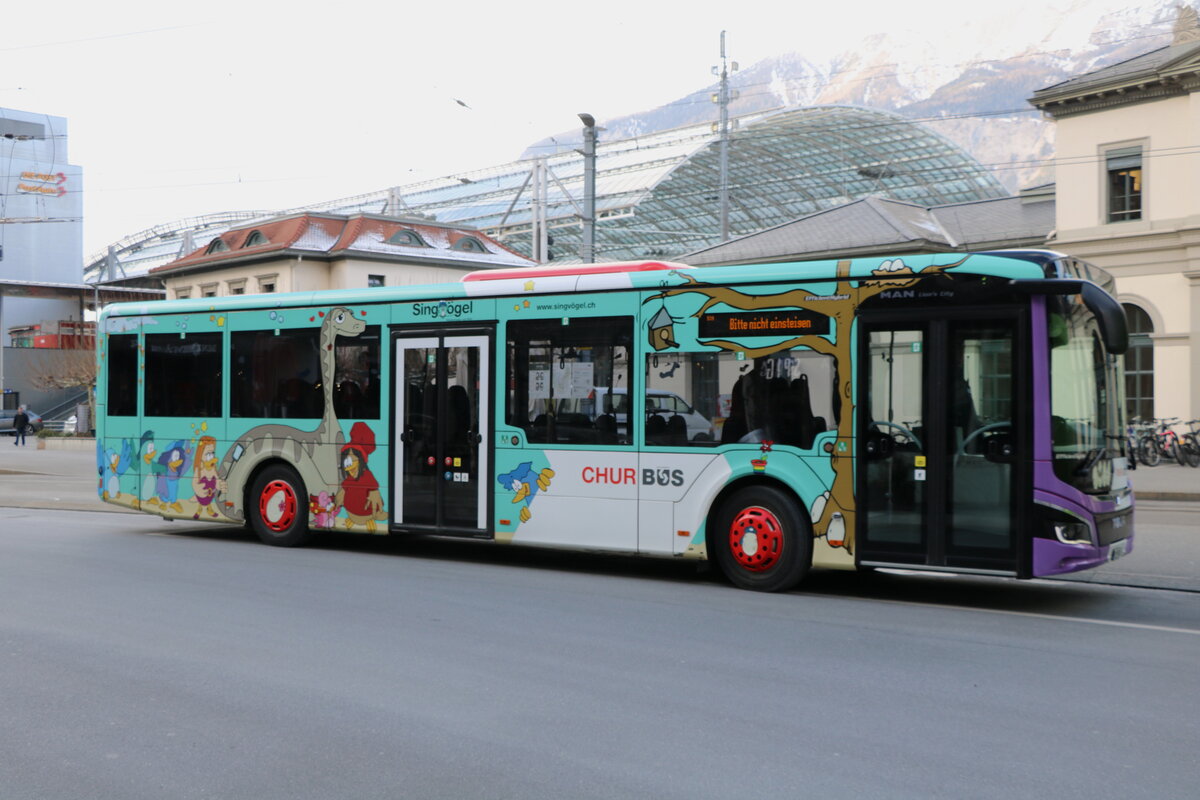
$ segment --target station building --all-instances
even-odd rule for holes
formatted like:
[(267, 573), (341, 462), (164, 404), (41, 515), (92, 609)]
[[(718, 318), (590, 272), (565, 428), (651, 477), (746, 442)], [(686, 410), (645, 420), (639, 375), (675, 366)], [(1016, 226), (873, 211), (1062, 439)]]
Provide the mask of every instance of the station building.
[(1112, 273), (1130, 325), (1132, 346), (1126, 357), (1126, 396), (1131, 413), (1145, 419), (1178, 417), (1184, 420), (1200, 417), (1200, 191), (1200, 31), (1195, 10), (1182, 7), (1171, 44), (1120, 63), (1086, 73), (1035, 92), (1029, 101), (1056, 122), (1056, 225), (1046, 245), (1094, 263)]
[[(991, 172), (942, 136), (893, 113), (845, 106), (787, 108), (734, 119), (727, 146), (728, 224), (731, 239), (870, 196), (929, 206), (995, 199), (1009, 194)], [(273, 213), (274, 217), (307, 213), (380, 216), (416, 220), (477, 233), (525, 257), (536, 257), (541, 238), (547, 248), (539, 262), (573, 263), (582, 260), (584, 158), (574, 145), (563, 144), (556, 152), (507, 164)], [(710, 124), (683, 127), (620, 141), (599, 141), (596, 157), (595, 261), (669, 259), (720, 242), (721, 198), (719, 188), (721, 137)], [(144, 281), (152, 270), (204, 247), (224, 232), (272, 216), (253, 211), (227, 213), (170, 223), (126, 237), (90, 259), (85, 266), (86, 280)]]

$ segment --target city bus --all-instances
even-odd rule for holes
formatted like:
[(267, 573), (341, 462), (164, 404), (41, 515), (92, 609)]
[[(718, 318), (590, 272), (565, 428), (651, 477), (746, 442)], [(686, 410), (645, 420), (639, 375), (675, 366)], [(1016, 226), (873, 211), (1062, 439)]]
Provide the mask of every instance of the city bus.
[(508, 544), (710, 561), (737, 587), (775, 592), (793, 587), (812, 569), (901, 569), (1029, 578), (1089, 569), (1131, 552), (1133, 495), (1126, 474), (1122, 363), (1128, 331), (1108, 273), (1075, 259), (1049, 251), (996, 251), (698, 268), (661, 261), (479, 270), (452, 284), (189, 299), (108, 305), (98, 319), (97, 490), (103, 501), (168, 518), (241, 523), (271, 545), (298, 546), (317, 533), (466, 537)]

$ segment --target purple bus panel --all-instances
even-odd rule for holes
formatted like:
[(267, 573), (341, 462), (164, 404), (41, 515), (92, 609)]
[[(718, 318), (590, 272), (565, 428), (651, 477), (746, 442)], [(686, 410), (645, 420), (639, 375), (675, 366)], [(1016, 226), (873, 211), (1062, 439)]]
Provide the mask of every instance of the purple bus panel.
[(1033, 495), (1035, 508), (1047, 508), (1066, 513), (1086, 523), (1090, 528), (1091, 542), (1059, 540), (1051, 531), (1036, 531), (1032, 541), (1032, 575), (1036, 577), (1067, 573), (1096, 567), (1129, 553), (1133, 550), (1132, 491), (1124, 471), (1114, 476), (1114, 487), (1111, 494), (1100, 496), (1088, 494), (1062, 481), (1055, 473), (1052, 461), (1049, 348), (1042, 345), (1048, 339), (1045, 298), (1035, 297), (1032, 302), (1033, 397), (1039, 398), (1033, 412), (1033, 450), (1034, 454)]

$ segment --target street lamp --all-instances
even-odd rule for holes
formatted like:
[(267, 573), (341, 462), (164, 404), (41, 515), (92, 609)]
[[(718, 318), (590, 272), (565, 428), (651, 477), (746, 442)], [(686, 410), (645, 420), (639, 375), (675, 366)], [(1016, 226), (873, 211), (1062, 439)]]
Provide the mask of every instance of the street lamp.
[(584, 180), (583, 195), (582, 238), (581, 259), (583, 263), (593, 263), (595, 259), (595, 182), (596, 160), (596, 137), (597, 131), (594, 117), (586, 112), (577, 115), (584, 125), (583, 134)]

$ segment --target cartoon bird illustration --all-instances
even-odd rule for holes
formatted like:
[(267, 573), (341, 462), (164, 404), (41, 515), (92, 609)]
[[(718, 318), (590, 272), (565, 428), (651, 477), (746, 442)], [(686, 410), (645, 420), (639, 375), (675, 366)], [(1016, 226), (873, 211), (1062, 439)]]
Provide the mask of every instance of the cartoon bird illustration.
[(158, 504), (164, 510), (170, 509), (182, 514), (183, 509), (178, 500), (179, 481), (191, 463), (192, 449), (190, 445), (185, 445), (184, 440), (176, 440), (165, 450), (151, 466), (156, 477), (156, 488)]
[(376, 520), (386, 520), (387, 516), (377, 481), (367, 466), (368, 457), (375, 449), (375, 434), (366, 423), (360, 421), (354, 423), (351, 429), (349, 442), (343, 446), (341, 468), (343, 476), (340, 487), (334, 499), (335, 506), (344, 508), (347, 516), (345, 523), (347, 530), (357, 525), (364, 526), (370, 534), (376, 531)]
[(547, 468), (535, 471), (531, 462), (522, 462), (513, 470), (498, 477), (498, 481), (502, 487), (514, 491), (513, 504), (524, 503), (519, 513), (520, 520), (525, 523), (532, 517), (529, 507), (539, 491), (547, 491), (555, 474), (554, 470)]
[(102, 498), (107, 499), (116, 499), (120, 494), (120, 479), (128, 470), (135, 460), (135, 453), (130, 440), (122, 440), (120, 453), (112, 448), (105, 451), (101, 467), (101, 476)]
[(138, 507), (159, 506), (156, 494), (156, 477), (153, 471), (153, 462), (157, 453), (153, 431), (147, 430), (142, 435), (139, 446), (138, 453), (146, 467), (138, 466), (142, 476), (138, 502)]

